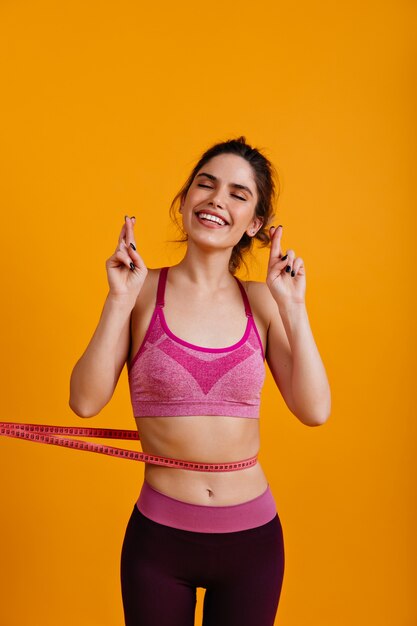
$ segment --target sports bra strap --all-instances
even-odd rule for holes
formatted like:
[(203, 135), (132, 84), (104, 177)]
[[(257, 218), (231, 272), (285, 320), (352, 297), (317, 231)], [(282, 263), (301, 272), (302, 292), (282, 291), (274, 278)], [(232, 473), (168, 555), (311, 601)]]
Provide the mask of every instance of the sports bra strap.
[[(156, 306), (164, 307), (165, 301), (164, 297), (168, 271), (169, 267), (164, 267), (160, 270), (158, 282), (156, 302)], [(252, 317), (252, 312), (249, 301), (245, 290), (239, 279), (235, 275), (234, 277), (237, 283), (241, 293), (245, 308), (245, 312), (247, 317)]]
[(156, 306), (164, 307), (164, 299), (165, 289), (167, 278), (168, 267), (162, 267), (159, 274), (157, 293)]
[(244, 288), (239, 279), (235, 276), (234, 275), (235, 280), (236, 280), (241, 292), (244, 303), (245, 308), (245, 312), (248, 318), (249, 317), (253, 317), (248, 297)]

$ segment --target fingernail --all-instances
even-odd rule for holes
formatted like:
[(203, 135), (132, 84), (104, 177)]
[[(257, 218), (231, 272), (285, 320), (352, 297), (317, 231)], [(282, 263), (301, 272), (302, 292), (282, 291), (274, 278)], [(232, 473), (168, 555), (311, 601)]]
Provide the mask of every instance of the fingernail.
[(281, 258), (281, 262), (282, 261), (286, 260), (288, 255), (285, 255), (285, 256)]
[(127, 215), (124, 216), (125, 222), (129, 216)]
[(135, 246), (131, 241), (130, 245), (133, 250), (136, 251), (136, 247)]
[(286, 267), (286, 271), (287, 273), (290, 272), (291, 268), (291, 266), (287, 265)]
[(131, 216), (131, 218), (129, 219), (135, 220), (136, 219), (135, 216)]
[(292, 277), (296, 276), (295, 275), (295, 271), (292, 271), (291, 274)]
[(130, 262), (130, 267), (132, 271), (135, 269), (135, 266), (133, 262)]
[(284, 226), (281, 225), (277, 226), (282, 228)]

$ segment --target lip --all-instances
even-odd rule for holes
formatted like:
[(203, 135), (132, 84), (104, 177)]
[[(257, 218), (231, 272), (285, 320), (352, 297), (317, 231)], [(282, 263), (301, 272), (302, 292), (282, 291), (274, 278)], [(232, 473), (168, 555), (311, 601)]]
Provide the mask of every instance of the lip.
[[(203, 209), (198, 211), (194, 214), (198, 221), (205, 226), (209, 228), (224, 228), (224, 227), (229, 225), (229, 224), (225, 218), (221, 215), (211, 210), (207, 210)], [(207, 220), (203, 220), (199, 218), (199, 213), (205, 213), (219, 218), (226, 222), (225, 225), (222, 226), (214, 222), (209, 221)]]

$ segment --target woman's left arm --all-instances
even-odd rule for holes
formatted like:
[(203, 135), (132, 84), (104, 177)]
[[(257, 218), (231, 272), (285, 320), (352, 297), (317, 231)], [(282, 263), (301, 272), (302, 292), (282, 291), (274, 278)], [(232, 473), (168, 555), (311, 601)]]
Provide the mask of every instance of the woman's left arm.
[(268, 335), (266, 358), (272, 374), (282, 394), (287, 405), (296, 417), (306, 425), (314, 426), (322, 424), (327, 421), (331, 410), (331, 397), (330, 388), (325, 369), (312, 333), (305, 303), (306, 278), (303, 260), (295, 255), (294, 250), (288, 250), (284, 257), (281, 251), (282, 226), (271, 229), (271, 249), (266, 282), (276, 306), (270, 305), (271, 314)]

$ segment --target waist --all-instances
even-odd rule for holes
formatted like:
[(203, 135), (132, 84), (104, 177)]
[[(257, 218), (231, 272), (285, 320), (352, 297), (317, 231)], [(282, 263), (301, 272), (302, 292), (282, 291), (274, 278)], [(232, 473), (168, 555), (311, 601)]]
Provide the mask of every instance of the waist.
[(144, 473), (145, 481), (157, 491), (167, 494), (176, 499), (198, 504), (215, 506), (234, 505), (255, 498), (266, 489), (268, 482), (262, 467), (258, 460), (252, 466), (231, 471), (218, 470), (209, 472), (187, 471), (179, 469), (172, 469), (146, 464)]
[(157, 523), (179, 529), (198, 532), (215, 533), (234, 532), (254, 528), (267, 523), (273, 519), (277, 513), (276, 506), (269, 484), (259, 496), (238, 504), (219, 506), (195, 504), (175, 498), (154, 488), (145, 480), (142, 487), (136, 506), (143, 515)]
[(222, 463), (226, 461), (238, 461), (252, 457), (258, 453), (260, 446), (260, 437), (259, 420), (243, 419), (227, 416), (198, 416), (160, 417), (137, 417), (136, 422), (143, 451), (149, 454), (161, 455), (183, 460), (213, 463)]

